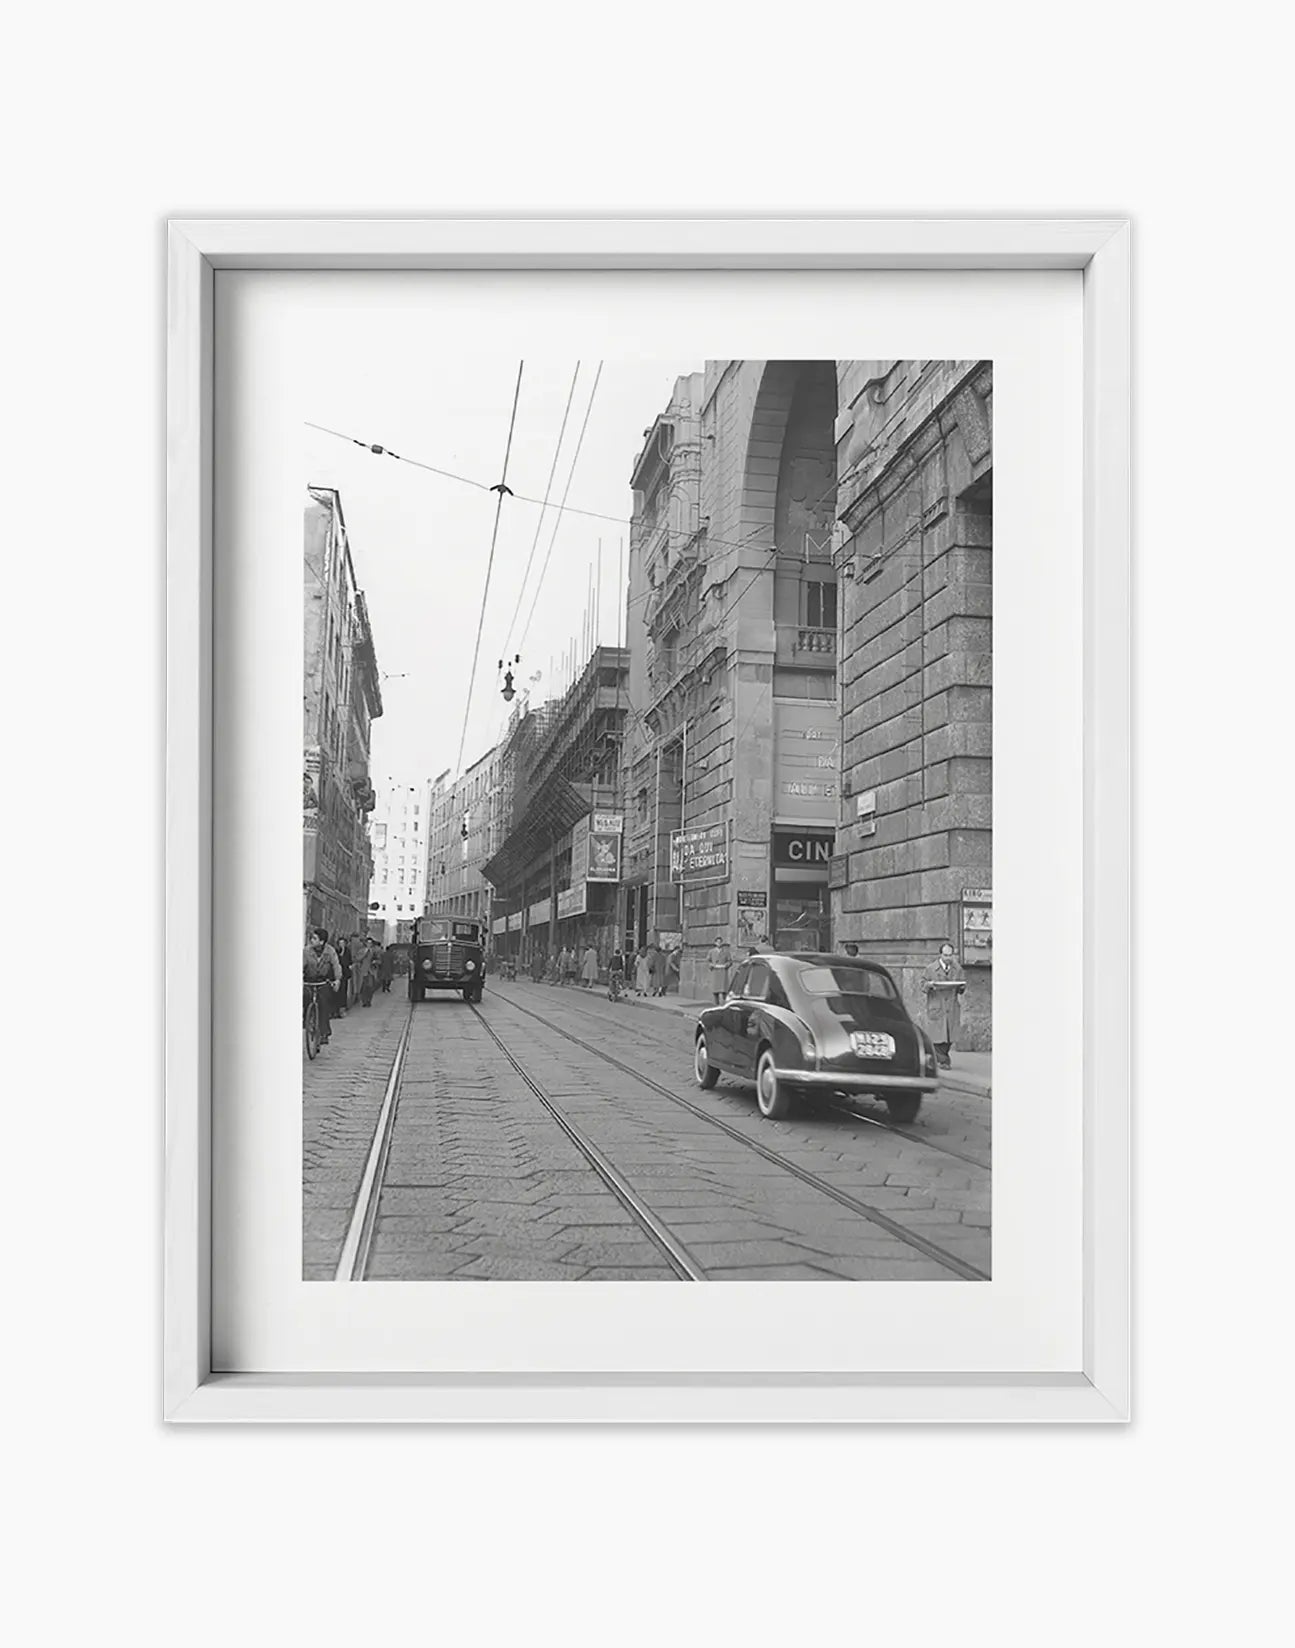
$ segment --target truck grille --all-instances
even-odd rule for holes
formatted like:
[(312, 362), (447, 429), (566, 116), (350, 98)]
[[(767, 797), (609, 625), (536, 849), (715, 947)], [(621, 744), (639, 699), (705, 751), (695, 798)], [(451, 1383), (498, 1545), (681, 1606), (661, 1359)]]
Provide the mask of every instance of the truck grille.
[(467, 948), (461, 944), (445, 942), (432, 946), (431, 953), (434, 973), (438, 975), (451, 976), (460, 976), (465, 970), (467, 955)]

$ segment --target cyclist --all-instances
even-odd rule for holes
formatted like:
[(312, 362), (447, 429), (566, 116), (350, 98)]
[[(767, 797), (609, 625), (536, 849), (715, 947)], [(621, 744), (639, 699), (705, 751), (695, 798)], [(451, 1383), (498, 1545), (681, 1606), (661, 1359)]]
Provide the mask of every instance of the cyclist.
[(342, 983), (342, 968), (336, 951), (328, 941), (328, 933), (324, 927), (316, 927), (311, 930), (303, 955), (303, 983), (324, 983), (327, 987), (314, 992), (317, 999), (321, 1046), (330, 1040), (331, 997)]
[(617, 947), (612, 954), (609, 965), (609, 977), (608, 998), (614, 1002), (619, 1000), (625, 989), (626, 959), (622, 948)]

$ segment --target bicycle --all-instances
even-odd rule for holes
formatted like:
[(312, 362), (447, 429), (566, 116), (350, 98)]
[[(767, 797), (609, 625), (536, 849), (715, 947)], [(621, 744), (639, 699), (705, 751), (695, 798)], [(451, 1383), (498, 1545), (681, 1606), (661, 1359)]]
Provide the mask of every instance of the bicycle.
[(328, 987), (327, 981), (304, 981), (303, 986), (303, 1040), (305, 1053), (309, 1060), (314, 1060), (321, 1046), (321, 1033), (317, 991)]
[(624, 974), (619, 971), (612, 971), (609, 976), (608, 993), (609, 1002), (617, 1003), (625, 993), (625, 985)]

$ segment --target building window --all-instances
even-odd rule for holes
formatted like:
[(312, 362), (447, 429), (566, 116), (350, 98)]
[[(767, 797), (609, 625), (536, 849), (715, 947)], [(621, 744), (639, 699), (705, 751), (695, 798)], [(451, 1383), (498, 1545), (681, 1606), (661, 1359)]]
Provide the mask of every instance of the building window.
[(835, 583), (811, 579), (803, 585), (805, 596), (805, 625), (812, 628), (835, 629), (837, 625), (837, 587)]

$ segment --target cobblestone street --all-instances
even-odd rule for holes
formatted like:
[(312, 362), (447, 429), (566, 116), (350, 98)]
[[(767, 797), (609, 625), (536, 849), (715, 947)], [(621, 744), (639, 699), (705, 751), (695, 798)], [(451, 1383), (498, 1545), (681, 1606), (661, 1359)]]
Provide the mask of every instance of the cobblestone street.
[(698, 1089), (691, 1072), (692, 1020), (629, 1000), (613, 1005), (599, 992), (492, 981), (479, 1012), (452, 994), (410, 1008), (402, 990), (353, 1011), (335, 1026), (332, 1044), (305, 1068), (303, 1268), (305, 1279), (332, 1279), (347, 1236), (403, 1029), (411, 1026), (394, 1102), (363, 1274), (369, 1279), (665, 1280), (679, 1274), (649, 1229), (556, 1120), (534, 1085), (623, 1181), (704, 1279), (953, 1280), (990, 1273), (989, 1100), (957, 1091), (932, 1094), (915, 1123), (895, 1129), (880, 1106), (817, 1100), (774, 1122), (759, 1116), (749, 1085), (725, 1077), (711, 1092)]

